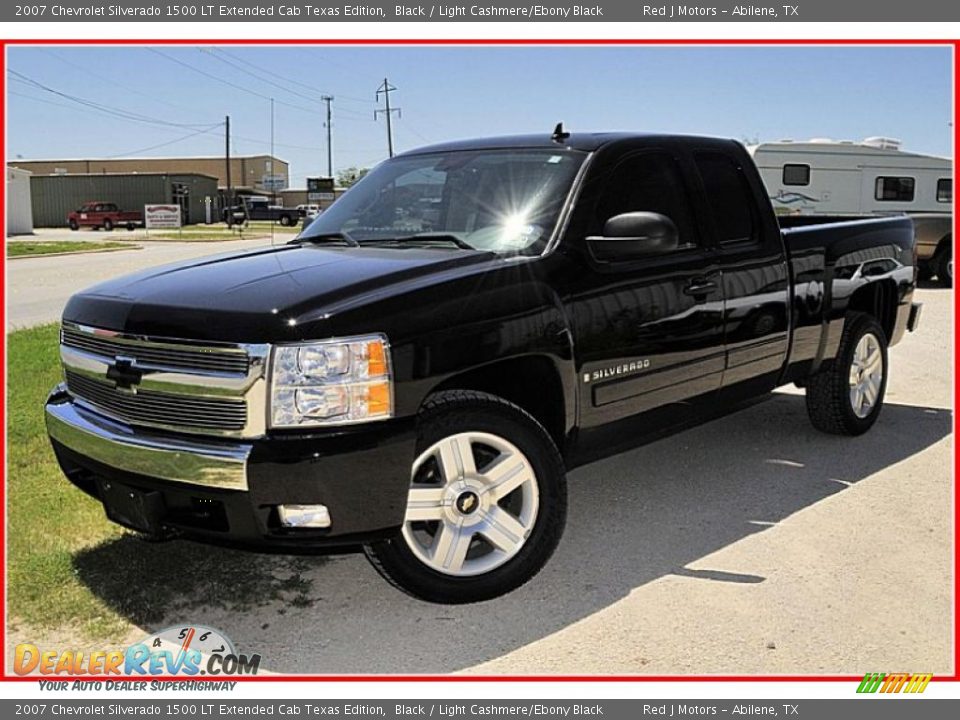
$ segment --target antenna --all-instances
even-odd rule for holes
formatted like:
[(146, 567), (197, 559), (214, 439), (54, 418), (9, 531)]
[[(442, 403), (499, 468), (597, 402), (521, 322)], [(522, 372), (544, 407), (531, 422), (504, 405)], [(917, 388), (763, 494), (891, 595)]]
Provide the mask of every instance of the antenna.
[(551, 139), (555, 142), (561, 143), (570, 137), (570, 133), (565, 131), (563, 125), (562, 121), (556, 125), (552, 134)]

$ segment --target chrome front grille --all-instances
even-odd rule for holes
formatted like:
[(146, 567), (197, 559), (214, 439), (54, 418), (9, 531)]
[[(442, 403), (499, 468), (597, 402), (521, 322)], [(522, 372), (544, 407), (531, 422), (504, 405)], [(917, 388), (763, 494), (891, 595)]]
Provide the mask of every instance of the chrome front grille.
[(67, 323), (63, 323), (60, 352), (68, 391), (79, 402), (104, 415), (129, 424), (189, 433), (233, 437), (255, 437), (266, 432), (266, 363), (269, 352), (269, 345), (202, 343), (185, 340), (134, 336)]
[(117, 417), (135, 424), (153, 424), (171, 427), (177, 426), (199, 430), (242, 431), (247, 424), (247, 406), (244, 400), (220, 398), (196, 398), (178, 394), (145, 390), (139, 390), (134, 394), (117, 389), (112, 383), (96, 380), (67, 370), (65, 374), (68, 391), (75, 396)]
[(116, 333), (65, 326), (62, 330), (61, 341), (64, 346), (107, 357), (127, 357), (135, 359), (140, 365), (196, 371), (236, 374), (246, 374), (249, 366), (249, 356), (243, 349), (207, 348), (158, 342), (145, 342), (134, 339), (127, 339)]

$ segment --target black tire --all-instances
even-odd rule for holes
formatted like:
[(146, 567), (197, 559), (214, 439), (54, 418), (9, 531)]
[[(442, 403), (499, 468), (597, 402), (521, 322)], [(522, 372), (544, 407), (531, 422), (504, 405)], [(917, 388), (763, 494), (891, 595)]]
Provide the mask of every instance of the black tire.
[(933, 278), (934, 273), (930, 261), (918, 261), (918, 281), (927, 281)]
[(126, 228), (129, 232), (135, 230), (136, 225), (132, 222), (128, 222), (130, 223), (127, 223)]
[[(888, 377), (888, 367), (887, 338), (881, 326), (872, 316), (861, 313), (852, 313), (847, 316), (836, 359), (829, 366), (806, 381), (806, 405), (809, 418), (815, 428), (826, 433), (855, 436), (865, 433), (876, 421), (881, 411)], [(861, 340), (871, 333), (878, 342), (881, 358), (881, 379), (875, 401), (871, 404), (868, 412), (862, 418), (855, 410), (851, 395), (850, 379), (856, 350)]]
[(389, 540), (365, 546), (366, 556), (381, 575), (393, 585), (412, 596), (431, 602), (450, 604), (472, 603), (492, 599), (514, 590), (534, 577), (546, 563), (558, 545), (565, 525), (567, 503), (565, 470), (562, 458), (554, 442), (540, 423), (521, 408), (499, 397), (474, 391), (447, 391), (428, 398), (418, 420), (417, 456), (439, 441), (460, 433), (476, 432), (493, 434), (508, 441), (525, 455), (534, 473), (538, 490), (539, 506), (528, 535), (517, 553), (504, 563), (482, 574), (459, 576), (442, 573), (430, 567), (415, 554), (402, 533)]
[(79, 229), (79, 224), (76, 220), (72, 219), (71, 219), (68, 224), (71, 231), (78, 231)]
[(292, 225), (293, 221), (289, 215), (282, 215), (279, 220), (281, 225), (285, 227), (288, 227)]
[(113, 232), (114, 226), (112, 220), (108, 218), (104, 219), (103, 227), (104, 231), (109, 232)]
[(937, 277), (938, 283), (943, 287), (948, 288), (952, 287), (952, 249), (949, 245), (937, 253), (934, 259), (934, 271)]

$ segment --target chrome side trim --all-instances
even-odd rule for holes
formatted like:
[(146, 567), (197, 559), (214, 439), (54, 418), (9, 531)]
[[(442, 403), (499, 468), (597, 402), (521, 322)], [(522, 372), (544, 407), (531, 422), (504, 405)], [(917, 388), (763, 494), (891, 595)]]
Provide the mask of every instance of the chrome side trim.
[(252, 449), (249, 444), (227, 443), (210, 444), (134, 433), (131, 428), (78, 408), (73, 402), (47, 403), (45, 410), (47, 430), (50, 437), (66, 447), (84, 456), (118, 470), (170, 481), (203, 487), (244, 491), (248, 489), (247, 462)]

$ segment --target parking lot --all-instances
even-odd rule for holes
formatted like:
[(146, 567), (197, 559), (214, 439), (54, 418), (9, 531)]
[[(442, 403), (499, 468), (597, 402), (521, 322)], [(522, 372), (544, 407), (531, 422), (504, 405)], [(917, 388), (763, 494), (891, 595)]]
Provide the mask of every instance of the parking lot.
[[(871, 433), (854, 439), (819, 435), (807, 422), (802, 395), (792, 388), (775, 394), (769, 402), (570, 473), (570, 512), (567, 530), (556, 555), (539, 576), (517, 592), (484, 604), (452, 607), (427, 604), (407, 597), (383, 582), (361, 556), (300, 557), (260, 556), (180, 542), (153, 546), (126, 535), (83, 550), (72, 559), (76, 575), (90, 590), (130, 622), (130, 638), (182, 621), (221, 628), (242, 651), (261, 653), (265, 669), (283, 673), (848, 674), (899, 669), (945, 674), (953, 672), (952, 291), (926, 286), (917, 295), (925, 305), (920, 330), (890, 351), (891, 371), (885, 409)], [(104, 278), (158, 263), (262, 244), (262, 240), (197, 245), (172, 243), (113, 253), (18, 260), (8, 263), (8, 329), (54, 320), (71, 292)], [(68, 628), (47, 628), (48, 639), (77, 641)], [(19, 639), (14, 630), (7, 651)]]

